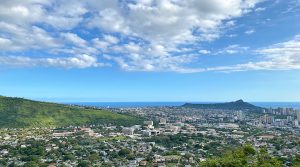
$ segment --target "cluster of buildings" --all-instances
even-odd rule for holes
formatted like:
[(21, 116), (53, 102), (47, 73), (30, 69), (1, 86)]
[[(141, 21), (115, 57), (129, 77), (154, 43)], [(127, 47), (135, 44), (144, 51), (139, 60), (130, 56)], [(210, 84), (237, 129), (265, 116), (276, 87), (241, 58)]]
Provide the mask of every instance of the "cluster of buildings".
[(295, 110), (294, 108), (284, 108), (281, 107), (277, 108), (271, 108), (265, 109), (264, 108), (263, 113), (266, 113), (276, 115), (292, 115), (296, 112), (300, 112), (300, 109)]
[(299, 127), (300, 117), (300, 110), (289, 109), (283, 108), (280, 108), (276, 109), (269, 109), (270, 111), (266, 113), (260, 117), (260, 119), (253, 122), (253, 125), (255, 125), (259, 127), (271, 127), (286, 128), (290, 128), (292, 127), (297, 128)]
[(147, 107), (139, 108), (111, 109), (115, 112), (125, 112), (145, 117), (145, 121), (140, 125), (136, 125), (128, 127), (100, 124), (96, 125), (92, 124), (83, 126), (73, 126), (56, 129), (45, 128), (21, 129), (0, 129), (0, 166), (3, 161), (8, 165), (12, 163), (19, 165), (24, 165), (28, 163), (23, 154), (32, 151), (33, 141), (39, 144), (41, 154), (35, 155), (34, 150), (32, 154), (40, 158), (37, 162), (47, 164), (52, 167), (63, 165), (70, 167), (79, 165), (84, 162), (100, 166), (120, 166), (127, 167), (150, 166), (157, 166), (162, 167), (171, 165), (176, 166), (180, 165), (186, 167), (197, 166), (208, 157), (220, 155), (227, 150), (250, 142), (257, 149), (264, 147), (272, 155), (281, 157), (287, 166), (295, 155), (300, 154), (299, 142), (300, 138), (300, 128), (298, 124), (300, 117), (300, 111), (292, 109), (271, 109), (260, 114), (243, 111), (213, 110), (204, 110), (175, 107)]
[(196, 133), (196, 128), (192, 125), (185, 123), (179, 122), (171, 123), (167, 122), (167, 119), (165, 118), (160, 118), (156, 127), (154, 126), (154, 122), (152, 121), (144, 121), (143, 125), (137, 125), (130, 127), (125, 127), (122, 129), (122, 133), (127, 136), (134, 137), (148, 137), (160, 135), (172, 135), (180, 133), (188, 133), (192, 134)]

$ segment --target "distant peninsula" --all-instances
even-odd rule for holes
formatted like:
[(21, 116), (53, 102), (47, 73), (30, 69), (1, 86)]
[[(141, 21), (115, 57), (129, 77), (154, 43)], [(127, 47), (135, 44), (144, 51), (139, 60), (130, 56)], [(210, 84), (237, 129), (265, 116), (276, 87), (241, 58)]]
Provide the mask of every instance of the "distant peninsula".
[(190, 108), (205, 109), (212, 109), (229, 110), (240, 110), (257, 111), (261, 111), (264, 109), (260, 107), (259, 107), (243, 101), (244, 100), (238, 100), (233, 102), (217, 103), (200, 104), (194, 103), (185, 103), (182, 107)]

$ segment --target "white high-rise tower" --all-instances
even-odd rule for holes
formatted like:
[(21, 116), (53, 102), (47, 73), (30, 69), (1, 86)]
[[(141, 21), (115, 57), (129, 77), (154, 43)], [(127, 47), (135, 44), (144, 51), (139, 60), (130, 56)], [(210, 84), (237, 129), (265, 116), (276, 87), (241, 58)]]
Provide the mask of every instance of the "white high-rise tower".
[(298, 122), (300, 122), (300, 109), (296, 110), (296, 113)]

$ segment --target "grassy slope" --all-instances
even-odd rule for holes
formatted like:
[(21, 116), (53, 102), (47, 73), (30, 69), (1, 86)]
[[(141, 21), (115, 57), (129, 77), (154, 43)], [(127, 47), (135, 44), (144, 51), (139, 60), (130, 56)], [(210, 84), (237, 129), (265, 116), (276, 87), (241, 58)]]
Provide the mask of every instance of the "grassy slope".
[(141, 119), (133, 116), (126, 115), (114, 113), (107, 111), (103, 110), (87, 109), (81, 107), (64, 105), (62, 104), (51, 103), (34, 101), (21, 98), (15, 98), (0, 96), (0, 127), (17, 127), (40, 126), (57, 126), (74, 125), (78, 125), (88, 123), (111, 123), (119, 125), (131, 125), (136, 124), (141, 122)]

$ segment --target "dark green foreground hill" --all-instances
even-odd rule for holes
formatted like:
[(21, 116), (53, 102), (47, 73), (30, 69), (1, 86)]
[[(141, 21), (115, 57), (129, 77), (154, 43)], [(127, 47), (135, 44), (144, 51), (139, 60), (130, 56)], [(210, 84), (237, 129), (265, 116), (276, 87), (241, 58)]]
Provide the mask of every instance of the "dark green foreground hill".
[(16, 98), (0, 96), (0, 128), (21, 127), (34, 127), (52, 126), (59, 127), (69, 125), (82, 125), (88, 123), (97, 123), (102, 124), (111, 123), (117, 125), (122, 125), (127, 126), (141, 123), (141, 118), (133, 116), (122, 114), (114, 113), (109, 111), (98, 109), (91, 109), (78, 106), (73, 106), (61, 104), (52, 103), (35, 101), (21, 98)]

